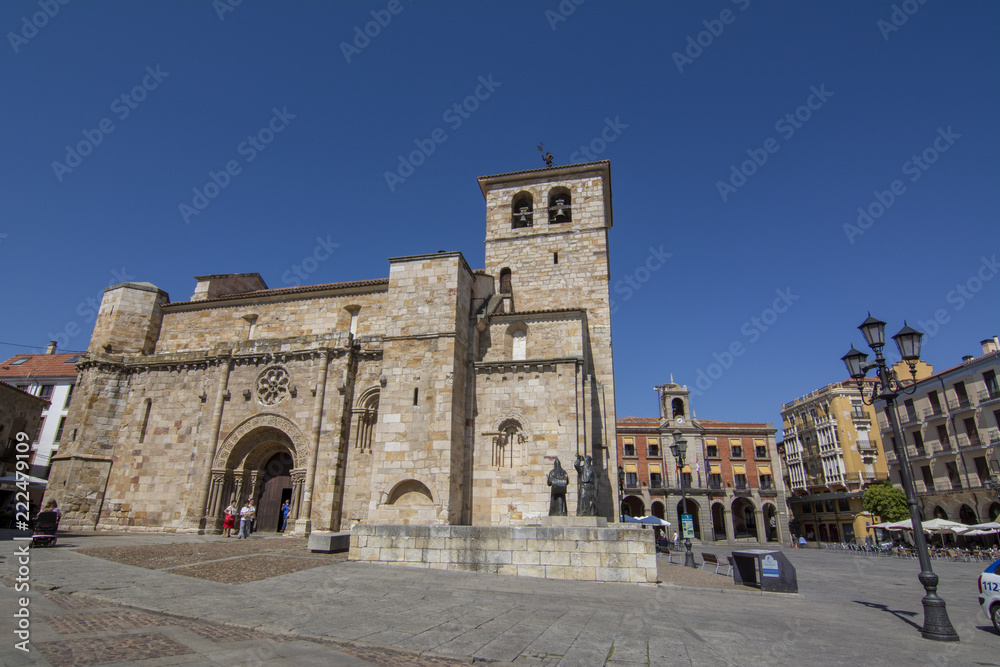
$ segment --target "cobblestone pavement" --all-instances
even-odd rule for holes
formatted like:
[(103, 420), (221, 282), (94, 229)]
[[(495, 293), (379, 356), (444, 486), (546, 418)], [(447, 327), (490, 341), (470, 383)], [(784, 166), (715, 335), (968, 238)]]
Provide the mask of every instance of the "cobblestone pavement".
[[(962, 642), (941, 644), (919, 637), (922, 614), (916, 561), (807, 550), (783, 550), (798, 572), (800, 595), (783, 596), (730, 588), (727, 576), (661, 563), (662, 586), (557, 581), (421, 569), (330, 560), (330, 564), (241, 584), (228, 584), (182, 576), (171, 569), (146, 569), (84, 555), (75, 548), (214, 543), (217, 537), (142, 534), (117, 537), (89, 536), (61, 539), (58, 548), (31, 551), (32, 655), (27, 659), (12, 649), (13, 639), (0, 646), (0, 660), (10, 664), (65, 664), (47, 643), (80, 641), (74, 664), (102, 664), (95, 644), (136, 652), (129, 660), (142, 664), (453, 664), (493, 661), (521, 665), (841, 665), (845, 664), (1000, 665), (1000, 638), (976, 605), (976, 580), (983, 564), (934, 561), (950, 617)], [(12, 542), (0, 542), (1, 575), (10, 584)], [(61, 620), (50, 626), (48, 616), (106, 614), (106, 621)], [(12, 613), (0, 616), (0, 637), (13, 637)], [(100, 603), (101, 607), (62, 608), (49, 597), (68, 598), (70, 604)], [(14, 591), (0, 586), (1, 608), (13, 609)], [(142, 651), (155, 645), (161, 653), (140, 663)], [(60, 635), (55, 628), (64, 627), (78, 632)], [(458, 663), (406, 661), (433, 661), (443, 656)], [(728, 551), (719, 547), (707, 550), (724, 556)]]

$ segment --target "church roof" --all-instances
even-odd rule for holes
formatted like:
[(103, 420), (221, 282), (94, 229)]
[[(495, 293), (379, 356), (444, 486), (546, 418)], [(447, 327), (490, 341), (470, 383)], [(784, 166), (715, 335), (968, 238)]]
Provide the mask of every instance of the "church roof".
[(223, 301), (286, 295), (322, 291), (333, 289), (346, 289), (384, 285), (388, 286), (389, 278), (374, 279), (331, 283), (314, 285), (258, 290), (232, 294), (191, 302), (174, 302), (168, 305), (188, 304), (192, 303), (199, 304)]

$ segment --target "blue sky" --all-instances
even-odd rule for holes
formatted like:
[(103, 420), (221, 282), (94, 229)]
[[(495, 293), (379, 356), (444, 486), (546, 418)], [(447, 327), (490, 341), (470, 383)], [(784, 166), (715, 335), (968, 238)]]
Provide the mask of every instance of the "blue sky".
[[(993, 2), (729, 2), (428, 2), (133, 2), (6, 0), (0, 7), (0, 99), (4, 121), (0, 139), (0, 257), (4, 270), (0, 355), (6, 357), (57, 338), (61, 349), (85, 349), (103, 287), (124, 280), (151, 281), (177, 301), (190, 299), (196, 274), (258, 271), (271, 287), (386, 277), (387, 257), (459, 249), (474, 267), (482, 266), (485, 207), (476, 177), (544, 166), (536, 146), (542, 140), (557, 164), (610, 159), (616, 224), (609, 234), (618, 416), (657, 414), (654, 386), (673, 379), (698, 391), (691, 402), (700, 418), (780, 423), (780, 405), (846, 375), (840, 357), (862, 338), (856, 329), (870, 308), (895, 333), (904, 321), (926, 332), (924, 359), (941, 370), (980, 350), (979, 340), (1000, 333), (1000, 233), (997, 226), (1000, 95), (1000, 4)], [(434, 143), (414, 172), (399, 171), (399, 157)]]

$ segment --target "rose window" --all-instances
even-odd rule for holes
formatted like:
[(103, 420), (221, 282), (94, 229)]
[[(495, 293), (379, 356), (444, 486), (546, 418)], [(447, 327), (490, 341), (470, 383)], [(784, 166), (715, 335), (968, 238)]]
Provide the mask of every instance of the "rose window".
[(275, 405), (284, 399), (288, 392), (290, 380), (288, 373), (283, 367), (277, 366), (265, 369), (258, 377), (256, 383), (257, 396), (262, 404), (267, 405)]

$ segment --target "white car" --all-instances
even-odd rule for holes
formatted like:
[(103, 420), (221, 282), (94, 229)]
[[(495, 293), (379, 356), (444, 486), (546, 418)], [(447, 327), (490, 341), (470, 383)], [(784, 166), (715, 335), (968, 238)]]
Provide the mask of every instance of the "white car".
[(978, 584), (980, 593), (978, 600), (983, 611), (991, 620), (996, 631), (1000, 633), (1000, 560), (997, 560), (987, 567), (979, 577)]

